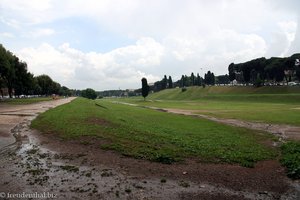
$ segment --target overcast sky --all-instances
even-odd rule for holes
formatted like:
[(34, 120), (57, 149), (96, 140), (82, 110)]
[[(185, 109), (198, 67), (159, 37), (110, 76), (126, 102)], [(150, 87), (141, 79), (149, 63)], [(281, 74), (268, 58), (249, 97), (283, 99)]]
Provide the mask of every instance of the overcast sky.
[(149, 83), (160, 80), (164, 74), (171, 75), (175, 81), (180, 78), (182, 74), (200, 73), (201, 77), (209, 69), (217, 75), (225, 74), (230, 63), (244, 62), (257, 57), (288, 56), (300, 51), (300, 0), (294, 0), (0, 0), (0, 41), (6, 49), (11, 51), (28, 64), (28, 70), (36, 75), (47, 74), (54, 80), (70, 88), (83, 89), (89, 87), (98, 90), (136, 88), (141, 87), (141, 78), (146, 77)]

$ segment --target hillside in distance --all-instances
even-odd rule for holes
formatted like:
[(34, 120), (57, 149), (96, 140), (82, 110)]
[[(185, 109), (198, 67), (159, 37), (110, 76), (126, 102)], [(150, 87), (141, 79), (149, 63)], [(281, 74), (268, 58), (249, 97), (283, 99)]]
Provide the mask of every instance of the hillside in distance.
[(299, 102), (300, 98), (300, 87), (298, 86), (293, 87), (287, 86), (265, 86), (261, 87), (243, 86), (208, 86), (204, 88), (195, 86), (193, 87), (188, 87), (186, 91), (184, 91), (180, 88), (166, 89), (159, 92), (153, 93), (149, 95), (149, 99), (156, 100), (191, 100), (210, 99), (219, 98), (231, 100), (237, 99), (238, 100), (250, 100), (252, 99), (257, 100), (276, 101), (287, 100), (292, 101)]

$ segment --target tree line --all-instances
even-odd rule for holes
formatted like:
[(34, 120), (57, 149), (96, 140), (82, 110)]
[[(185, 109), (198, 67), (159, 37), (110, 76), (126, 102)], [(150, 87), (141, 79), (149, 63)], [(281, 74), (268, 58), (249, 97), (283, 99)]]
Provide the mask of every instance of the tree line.
[(232, 81), (236, 80), (238, 83), (247, 84), (251, 83), (256, 86), (260, 86), (266, 83), (270, 83), (275, 84), (283, 81), (287, 83), (292, 81), (296, 81), (296, 80), (300, 81), (300, 66), (299, 64), (300, 54), (295, 54), (291, 56), (283, 58), (273, 57), (269, 59), (263, 58), (265, 57), (255, 59), (242, 63), (237, 64), (231, 63), (228, 67), (229, 76), (229, 80)]
[(209, 71), (206, 71), (208, 72), (204, 74), (204, 77), (201, 77), (198, 72), (196, 76), (193, 72), (192, 72), (190, 76), (186, 75), (182, 75), (180, 79), (174, 82), (172, 81), (172, 77), (170, 76), (164, 75), (163, 79), (159, 81), (157, 81), (152, 85), (150, 85), (150, 90), (157, 92), (164, 89), (180, 87), (181, 88), (193, 86), (200, 86), (204, 87), (207, 85), (212, 85), (219, 84), (217, 85), (225, 84), (229, 84), (230, 82), (229, 77), (226, 73), (226, 75), (215, 76), (213, 72)]
[(293, 81), (300, 81), (300, 54), (295, 54), (291, 56), (284, 58), (273, 57), (269, 59), (263, 58), (265, 57), (255, 59), (242, 63), (237, 64), (231, 63), (228, 68), (228, 74), (223, 75), (215, 76), (213, 72), (209, 71), (201, 77), (198, 72), (196, 76), (192, 71), (191, 76), (182, 75), (180, 80), (173, 82), (171, 76), (164, 75), (163, 80), (157, 81), (152, 85), (150, 85), (150, 91), (158, 92), (158, 91), (170, 88), (174, 88), (178, 87), (183, 88), (191, 86), (201, 86), (205, 87), (207, 85), (224, 85), (229, 84), (235, 81), (238, 83), (247, 85), (252, 84), (259, 87), (260, 86), (271, 83), (274, 84), (285, 81), (287, 83)]
[(11, 52), (7, 50), (0, 43), (0, 92), (3, 99), (4, 93), (3, 89), (7, 87), (8, 94), (11, 99), (14, 96), (19, 97), (22, 95), (49, 95), (56, 94), (66, 96), (71, 96), (74, 91), (64, 86), (62, 86), (58, 83), (54, 81), (47, 75), (34, 76), (32, 73), (28, 72), (27, 66), (26, 62), (21, 61), (20, 59)]

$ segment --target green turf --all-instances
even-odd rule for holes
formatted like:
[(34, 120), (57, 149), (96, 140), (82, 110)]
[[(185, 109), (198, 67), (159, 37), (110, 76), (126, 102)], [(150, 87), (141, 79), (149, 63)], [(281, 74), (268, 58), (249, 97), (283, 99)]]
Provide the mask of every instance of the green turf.
[(282, 153), (282, 157), (281, 162), (287, 168), (287, 172), (288, 176), (294, 179), (300, 179), (300, 142), (291, 141), (286, 143), (281, 146)]
[(12, 99), (8, 99), (1, 101), (0, 102), (1, 103), (5, 103), (17, 105), (22, 104), (30, 104), (39, 102), (44, 101), (48, 101), (53, 99), (50, 97), (39, 97), (37, 98), (20, 98)]
[(42, 132), (55, 133), (65, 138), (78, 138), (81, 136), (94, 136), (106, 142), (101, 148), (114, 150), (126, 155), (166, 163), (168, 163), (190, 157), (196, 158), (205, 162), (215, 162), (238, 163), (245, 166), (250, 166), (259, 160), (270, 159), (276, 155), (276, 151), (272, 148), (262, 145), (268, 140), (273, 139), (269, 134), (262, 134), (256, 131), (224, 125), (203, 119), (166, 113), (138, 107), (112, 103), (108, 101), (99, 100), (95, 101), (78, 98), (70, 103), (50, 110), (38, 116), (38, 118), (32, 122), (32, 127), (41, 130)]
[(203, 114), (221, 118), (241, 119), (241, 120), (279, 124), (283, 124), (300, 125), (300, 93), (293, 93), (297, 91), (298, 87), (275, 87), (275, 89), (271, 87), (264, 87), (259, 90), (256, 88), (245, 87), (245, 91), (241, 92), (241, 87), (230, 87), (216, 86), (214, 87), (205, 88), (199, 87), (193, 87), (187, 88), (187, 91), (183, 92), (179, 89), (169, 89), (149, 95), (146, 102), (141, 98), (128, 98), (114, 99), (115, 101), (119, 101), (142, 105), (143, 106), (150, 106), (162, 108), (171, 108), (191, 110), (195, 113)]
[(266, 87), (268, 86), (258, 88), (250, 86), (208, 86), (204, 88), (194, 86), (196, 87), (188, 87), (184, 93), (180, 88), (169, 89), (163, 90), (159, 92), (151, 94), (149, 97), (151, 99), (178, 100), (193, 100), (206, 99), (208, 100), (218, 98), (222, 98), (222, 100), (228, 100), (232, 101), (234, 96), (238, 101), (242, 100), (247, 101), (261, 101), (263, 100), (269, 102), (269, 101), (273, 102), (277, 102), (288, 95), (295, 94), (293, 95), (297, 98), (290, 101), (296, 102), (300, 100), (300, 87), (297, 86), (293, 87), (282, 86), (278, 86)]

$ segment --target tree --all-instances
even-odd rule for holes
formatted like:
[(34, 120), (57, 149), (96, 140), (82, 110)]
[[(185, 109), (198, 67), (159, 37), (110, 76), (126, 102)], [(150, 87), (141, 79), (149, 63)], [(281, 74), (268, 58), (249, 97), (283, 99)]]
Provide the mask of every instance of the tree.
[(146, 78), (142, 78), (141, 82), (142, 80), (142, 96), (144, 97), (144, 101), (145, 99), (148, 95), (149, 91), (149, 87), (147, 81), (147, 79)]
[(44, 74), (44, 75), (37, 76), (36, 78), (39, 86), (40, 86), (41, 90), (41, 94), (44, 95), (51, 95), (53, 90), (52, 84), (53, 86), (53, 81), (49, 76)]
[(228, 67), (229, 75), (229, 79), (231, 82), (236, 79), (234, 65), (235, 67), (234, 63), (231, 63)]
[(87, 90), (82, 90), (81, 92), (81, 96), (85, 98), (92, 99), (96, 99), (97, 98), (97, 94), (96, 91), (90, 88), (85, 89)]
[(226, 73), (226, 75), (221, 75), (216, 77), (217, 81), (216, 80), (217, 84), (225, 84), (223, 85), (231, 83), (230, 82), (229, 77)]
[(180, 81), (180, 87), (182, 87), (180, 88), (185, 87), (185, 78), (183, 74)]
[(173, 82), (171, 76), (169, 76), (168, 83), (168, 88), (173, 88)]
[(215, 85), (215, 78), (214, 73), (213, 73), (210, 71), (209, 71), (205, 74), (204, 78), (205, 76), (204, 80), (205, 84), (210, 85)]
[(203, 85), (202, 84), (201, 78), (198, 72), (197, 74), (196, 81), (196, 85), (199, 86)]
[(54, 82), (49, 76), (43, 75), (36, 77), (27, 70), (27, 64), (19, 59), (19, 58), (9, 51), (7, 51), (0, 43), (0, 92), (3, 97), (3, 93), (2, 88), (7, 88), (10, 98), (12, 98), (13, 94), (16, 96), (32, 94), (38, 95), (42, 94), (45, 95), (49, 95), (54, 93), (57, 94), (61, 91), (61, 87), (59, 83)]
[(194, 86), (195, 84), (195, 77), (193, 71), (191, 74), (191, 86)]
[(167, 87), (168, 82), (167, 77), (165, 74), (164, 77), (162, 81), (162, 89), (166, 89)]

